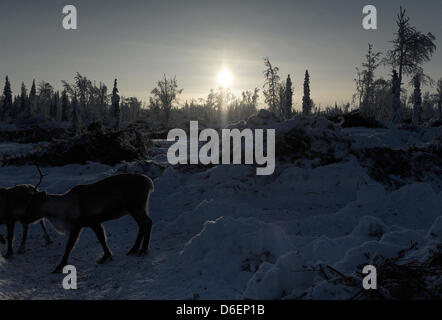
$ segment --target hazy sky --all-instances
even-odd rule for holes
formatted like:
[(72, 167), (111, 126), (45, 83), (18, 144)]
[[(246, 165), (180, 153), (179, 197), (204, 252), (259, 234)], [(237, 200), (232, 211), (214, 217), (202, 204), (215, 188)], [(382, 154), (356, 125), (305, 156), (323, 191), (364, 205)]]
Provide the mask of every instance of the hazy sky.
[[(310, 69), (312, 97), (316, 103), (323, 104), (350, 101), (354, 90), (355, 67), (361, 63), (369, 42), (373, 43), (376, 50), (385, 52), (390, 46), (389, 41), (395, 31), (394, 19), (401, 4), (407, 9), (413, 25), (423, 32), (431, 31), (437, 38), (437, 46), (441, 46), (442, 32), (442, 0), (367, 1), (351, 0), (330, 1), (304, 0), (281, 1), (277, 0), (197, 1), (151, 1), (125, 0), (64, 1), (46, 0), (42, 1), (0, 0), (0, 39), (0, 87), (5, 75), (9, 75), (15, 94), (23, 80), (29, 89), (32, 79), (48, 81), (58, 89), (61, 85), (60, 80), (71, 80), (77, 71), (91, 79), (104, 82), (110, 87), (114, 78), (118, 77), (120, 93), (125, 96), (133, 95), (146, 100), (155, 83), (163, 74), (176, 75), (180, 85), (184, 90), (181, 100), (206, 96), (211, 88), (217, 88), (216, 75), (225, 66), (233, 75), (232, 89), (235, 93), (263, 86), (263, 56), (269, 56), (273, 64), (279, 66), (283, 79), (290, 73), (295, 87), (295, 100), (298, 107), (302, 98), (302, 85), (305, 69)], [(362, 29), (362, 7), (368, 4), (376, 5), (378, 12), (378, 31), (366, 31)], [(78, 30), (65, 31), (62, 27), (62, 7), (68, 4), (74, 4), (78, 10)], [(438, 49), (432, 61), (424, 66), (427, 73), (435, 79), (442, 77), (442, 48)], [(389, 70), (381, 68), (378, 74), (388, 74)]]

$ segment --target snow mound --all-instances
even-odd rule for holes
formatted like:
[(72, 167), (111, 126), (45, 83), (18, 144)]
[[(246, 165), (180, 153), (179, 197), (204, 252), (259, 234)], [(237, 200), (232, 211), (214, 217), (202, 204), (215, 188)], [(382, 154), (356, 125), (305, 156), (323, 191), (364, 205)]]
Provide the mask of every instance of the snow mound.
[(375, 217), (371, 216), (365, 216), (360, 219), (359, 223), (353, 230), (351, 235), (355, 237), (359, 237), (363, 238), (367, 237), (371, 237), (379, 239), (389, 228), (379, 219)]
[(435, 221), (428, 231), (427, 236), (428, 239), (432, 240), (436, 240), (442, 243), (442, 216), (438, 216)]
[(256, 299), (260, 300), (267, 299), (281, 299), (288, 295), (294, 296), (298, 296), (309, 289), (313, 284), (314, 276), (314, 271), (309, 270), (306, 259), (299, 253), (295, 251), (291, 251), (278, 258), (276, 264), (267, 263), (263, 263), (260, 268), (249, 281), (246, 289), (243, 294), (243, 299)]
[(228, 281), (247, 281), (250, 277), (250, 272), (256, 272), (263, 262), (275, 262), (277, 257), (293, 249), (289, 239), (282, 228), (274, 224), (263, 223), (255, 219), (246, 219), (242, 218), (236, 219), (229, 217), (221, 217), (214, 221), (207, 221), (204, 225), (202, 231), (186, 243), (180, 254), (180, 260), (183, 267), (191, 273), (210, 278), (216, 277)]

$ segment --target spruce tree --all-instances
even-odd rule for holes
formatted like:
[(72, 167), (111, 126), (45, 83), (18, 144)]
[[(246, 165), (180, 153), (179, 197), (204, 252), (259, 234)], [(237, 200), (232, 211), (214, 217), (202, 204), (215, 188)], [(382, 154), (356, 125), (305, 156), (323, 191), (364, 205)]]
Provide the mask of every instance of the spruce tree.
[(66, 89), (62, 91), (61, 102), (61, 121), (69, 121), (69, 101)]
[(308, 115), (311, 114), (312, 108), (312, 101), (310, 97), (310, 79), (309, 74), (307, 69), (305, 73), (304, 86), (304, 92), (302, 106), (302, 111), (304, 115)]
[(286, 81), (285, 96), (285, 118), (287, 119), (291, 118), (292, 112), (293, 102), (292, 104), (293, 94), (293, 89), (291, 79), (289, 74)]
[(118, 95), (117, 80), (116, 78), (114, 81), (114, 85), (112, 93), (112, 99), (111, 97), (112, 102), (113, 120), (113, 127), (117, 132), (120, 128), (120, 104), (119, 106), (120, 100), (120, 96)]
[(72, 99), (72, 129), (75, 135), (78, 135), (81, 131), (81, 126), (79, 113), (78, 106), (78, 101), (76, 95), (74, 95)]
[(438, 80), (437, 85), (437, 92), (434, 96), (435, 99), (438, 107), (438, 116), (441, 121), (442, 119), (442, 78)]
[(37, 106), (37, 100), (36, 89), (35, 78), (32, 83), (32, 84), (29, 96), (29, 104), (28, 108), (27, 113), (28, 116), (32, 116), (36, 112)]
[(415, 126), (419, 125), (421, 119), (422, 103), (421, 83), (420, 76), (416, 74), (413, 80), (414, 85), (413, 104), (413, 112), (412, 121)]
[(393, 70), (392, 81), (392, 122), (395, 123), (400, 123), (402, 119), (401, 108), (400, 92), (401, 88), (400, 79), (398, 74), (396, 70)]
[(268, 105), (271, 112), (278, 113), (278, 107), (280, 103), (279, 93), (280, 85), (280, 78), (278, 74), (279, 68), (272, 65), (268, 57), (264, 58), (264, 62), (266, 69), (264, 73), (265, 80), (263, 93), (265, 98), (265, 101)]
[(11, 86), (7, 75), (6, 77), (5, 84), (3, 92), (3, 101), (2, 112), (3, 116), (7, 116), (8, 114), (11, 110), (13, 102), (12, 101), (12, 95)]
[(29, 101), (28, 102), (27, 90), (25, 85), (23, 81), (21, 85), (20, 103), (20, 108), (19, 112), (23, 114), (26, 113)]
[(387, 52), (386, 57), (383, 62), (390, 65), (394, 68), (398, 68), (398, 88), (399, 99), (400, 101), (401, 86), (404, 75), (414, 75), (418, 73), (422, 73), (422, 64), (428, 62), (431, 58), (436, 49), (435, 41), (436, 39), (434, 35), (430, 33), (423, 33), (419, 31), (410, 23), (410, 19), (406, 14), (406, 10), (400, 7), (400, 11), (397, 17), (396, 23), (397, 25), (397, 31), (393, 40), (393, 48)]
[(58, 90), (53, 96), (50, 103), (50, 116), (51, 120), (57, 121), (58, 107), (59, 102), (60, 98)]

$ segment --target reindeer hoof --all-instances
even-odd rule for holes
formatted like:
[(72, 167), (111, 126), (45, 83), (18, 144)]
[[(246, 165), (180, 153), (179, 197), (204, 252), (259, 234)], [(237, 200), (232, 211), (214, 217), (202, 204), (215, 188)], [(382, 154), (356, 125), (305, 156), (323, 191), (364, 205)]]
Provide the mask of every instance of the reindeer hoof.
[(8, 259), (12, 258), (13, 254), (10, 252), (9, 252), (4, 255), (2, 256), (6, 259)]
[(58, 265), (52, 272), (52, 274), (58, 274), (62, 273), (63, 269), (66, 264), (62, 264), (62, 263)]
[(112, 256), (110, 255), (106, 255), (102, 257), (97, 263), (99, 264), (103, 264), (107, 262), (112, 261)]
[(138, 252), (137, 256), (147, 256), (148, 254), (148, 250), (146, 250)]
[(127, 254), (127, 256), (133, 256), (137, 255), (137, 250), (131, 249)]

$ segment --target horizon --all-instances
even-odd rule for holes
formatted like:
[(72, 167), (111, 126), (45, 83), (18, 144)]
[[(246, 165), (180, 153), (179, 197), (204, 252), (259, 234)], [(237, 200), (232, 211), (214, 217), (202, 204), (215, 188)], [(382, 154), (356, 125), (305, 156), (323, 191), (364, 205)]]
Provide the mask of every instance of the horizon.
[[(243, 91), (260, 88), (260, 107), (264, 104), (262, 94), (264, 57), (269, 56), (271, 62), (280, 68), (281, 81), (290, 74), (294, 87), (294, 109), (300, 109), (304, 73), (308, 68), (311, 78), (312, 98), (316, 105), (324, 106), (351, 102), (355, 87), (353, 80), (368, 48), (368, 43), (373, 43), (375, 51), (387, 52), (395, 30), (395, 17), (401, 4), (406, 9), (413, 25), (423, 32), (433, 32), (439, 45), (442, 29), (436, 16), (442, 11), (442, 3), (428, 0), (418, 3), (411, 1), (369, 2), (377, 7), (378, 19), (378, 30), (363, 30), (361, 23), (363, 17), (362, 10), (367, 1), (342, 0), (337, 3), (322, 3), (318, 7), (318, 1), (278, 1), (270, 4), (259, 1), (235, 3), (231, 1), (191, 1), (186, 3), (171, 1), (166, 3), (133, 1), (129, 4), (119, 0), (88, 3), (83, 0), (71, 1), (78, 11), (78, 30), (63, 30), (62, 25), (62, 9), (65, 4), (52, 0), (43, 4), (6, 0), (0, 6), (1, 10), (9, 12), (10, 18), (0, 21), (1, 38), (11, 38), (9, 45), (2, 48), (0, 59), (3, 63), (0, 69), (1, 83), (8, 74), (14, 95), (18, 94), (22, 80), (29, 91), (33, 79), (48, 82), (57, 90), (61, 90), (61, 79), (71, 82), (76, 72), (98, 82), (104, 82), (110, 90), (116, 77), (121, 95), (127, 97), (134, 96), (147, 103), (151, 90), (163, 74), (177, 77), (179, 87), (184, 89), (179, 100), (181, 107), (186, 100), (206, 98), (211, 89), (218, 89), (217, 75), (225, 68), (231, 72), (232, 81), (228, 88), (237, 96)], [(442, 57), (440, 50), (435, 52), (430, 62), (424, 65), (424, 69), (435, 81), (441, 77)], [(389, 79), (391, 69), (381, 66), (375, 76)]]

